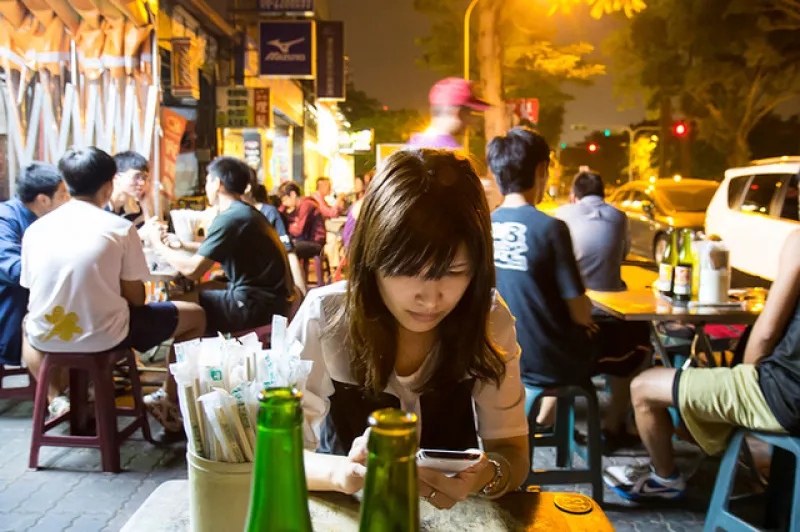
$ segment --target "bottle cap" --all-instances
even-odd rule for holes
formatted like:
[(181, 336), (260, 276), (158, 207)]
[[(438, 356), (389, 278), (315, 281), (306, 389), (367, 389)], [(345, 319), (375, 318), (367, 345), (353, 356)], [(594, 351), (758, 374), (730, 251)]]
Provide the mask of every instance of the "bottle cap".
[(554, 503), (556, 507), (565, 512), (575, 514), (583, 514), (590, 513), (594, 507), (592, 499), (580, 494), (559, 494), (554, 497)]

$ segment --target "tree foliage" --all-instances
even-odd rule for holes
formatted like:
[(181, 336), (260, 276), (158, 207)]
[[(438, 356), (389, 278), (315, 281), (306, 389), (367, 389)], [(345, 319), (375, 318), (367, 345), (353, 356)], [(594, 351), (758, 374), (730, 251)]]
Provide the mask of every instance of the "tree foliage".
[[(502, 95), (503, 99), (520, 98), (538, 98), (540, 102), (540, 119), (538, 127), (551, 144), (559, 142), (562, 129), (565, 104), (573, 98), (564, 87), (569, 83), (590, 84), (592, 78), (605, 73), (605, 66), (586, 60), (594, 48), (588, 43), (577, 43), (565, 46), (556, 46), (552, 42), (556, 30), (548, 21), (548, 6), (528, 0), (482, 0), (480, 8), (486, 10), (500, 7), (498, 28), (502, 49)], [(423, 53), (418, 61), (421, 66), (435, 70), (443, 76), (463, 76), (463, 27), (466, 4), (461, 0), (414, 0), (414, 8), (431, 20), (431, 31), (416, 41)], [(473, 45), (470, 78), (479, 78), (478, 46)], [(476, 43), (479, 31), (472, 29), (471, 42)]]
[(590, 13), (592, 17), (598, 19), (605, 15), (622, 12), (629, 18), (642, 11), (648, 6), (643, 0), (553, 0), (550, 13), (560, 10), (566, 13), (570, 13), (573, 8), (579, 5), (586, 4), (591, 5)]
[(627, 27), (611, 38), (606, 47), (613, 56), (616, 87), (624, 93), (644, 95), (649, 108), (655, 108), (664, 97), (676, 100), (682, 113), (695, 123), (698, 137), (726, 155), (728, 165), (745, 164), (751, 155), (747, 137), (755, 126), (779, 105), (800, 95), (800, 32), (775, 28), (783, 16), (774, 11), (765, 11), (759, 3), (749, 0), (648, 0), (648, 7), (633, 19)]

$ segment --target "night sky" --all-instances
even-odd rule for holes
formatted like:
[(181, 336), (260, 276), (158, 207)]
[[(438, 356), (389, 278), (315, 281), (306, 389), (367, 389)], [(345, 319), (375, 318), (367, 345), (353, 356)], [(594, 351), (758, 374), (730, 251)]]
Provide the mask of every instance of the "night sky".
[[(349, 67), (356, 86), (391, 108), (406, 108), (427, 109), (427, 96), (429, 88), (440, 77), (435, 73), (417, 66), (415, 60), (421, 52), (414, 42), (415, 38), (425, 35), (428, 30), (427, 18), (413, 11), (412, 0), (331, 0), (332, 19), (345, 21), (346, 53), (349, 58)], [(577, 98), (568, 105), (563, 141), (572, 142), (581, 140), (586, 133), (570, 131), (568, 125), (573, 122), (602, 126), (632, 123), (643, 118), (644, 113), (641, 107), (619, 111), (621, 101), (613, 96), (613, 78), (608, 74), (597, 79), (594, 87), (586, 88), (567, 85), (565, 89)], [(602, 40), (620, 23), (608, 17), (598, 21), (592, 19), (582, 10), (569, 16), (556, 15), (547, 21), (558, 26), (557, 44), (564, 44), (583, 40), (597, 46), (593, 59), (600, 62), (609, 62), (599, 50)]]

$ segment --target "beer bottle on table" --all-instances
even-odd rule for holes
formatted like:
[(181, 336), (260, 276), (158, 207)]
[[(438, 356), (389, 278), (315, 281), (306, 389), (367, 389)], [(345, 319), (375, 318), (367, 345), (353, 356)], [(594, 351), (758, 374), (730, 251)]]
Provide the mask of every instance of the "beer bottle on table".
[(674, 270), (673, 297), (676, 301), (690, 301), (692, 294), (693, 266), (692, 243), (692, 231), (689, 229), (683, 229), (683, 241), (678, 259), (678, 263)]
[(257, 435), (250, 504), (246, 532), (312, 532), (308, 503), (308, 493), (304, 468), (302, 431), (303, 415), (301, 404), (302, 393), (292, 388), (268, 388), (259, 395), (260, 405), (258, 415)]
[(673, 292), (674, 272), (678, 262), (678, 254), (677, 235), (674, 229), (669, 232), (670, 238), (668, 242), (663, 256), (659, 265), (659, 273), (658, 288), (662, 295), (667, 296), (672, 296)]
[(371, 429), (368, 440), (368, 459), (360, 521), (360, 532), (416, 532), (420, 530), (419, 504), (417, 480), (416, 454), (418, 443), (416, 433), (417, 416), (397, 409), (382, 409), (372, 413), (369, 419)]

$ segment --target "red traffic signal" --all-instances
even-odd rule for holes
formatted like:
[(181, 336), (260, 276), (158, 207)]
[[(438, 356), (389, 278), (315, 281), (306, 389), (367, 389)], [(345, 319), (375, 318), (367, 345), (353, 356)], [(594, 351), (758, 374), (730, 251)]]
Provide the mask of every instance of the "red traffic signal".
[(589, 152), (594, 153), (598, 151), (598, 144), (593, 142), (589, 144), (588, 147)]
[(688, 132), (688, 126), (683, 122), (679, 122), (674, 125), (673, 130), (675, 135), (679, 137), (685, 136)]

